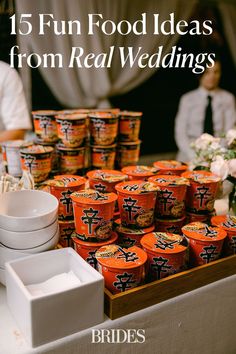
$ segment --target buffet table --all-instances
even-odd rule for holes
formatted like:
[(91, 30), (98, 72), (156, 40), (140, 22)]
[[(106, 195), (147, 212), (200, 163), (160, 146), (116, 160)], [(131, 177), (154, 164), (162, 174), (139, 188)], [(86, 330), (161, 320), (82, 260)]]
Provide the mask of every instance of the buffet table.
[(92, 344), (92, 332), (91, 328), (61, 339), (33, 349), (27, 344), (9, 311), (6, 302), (6, 289), (0, 284), (0, 354), (30, 354), (37, 353), (64, 354), (116, 353), (132, 353), (183, 354), (234, 354), (236, 350), (236, 338), (235, 334), (236, 316), (235, 306), (236, 284), (236, 274), (229, 277), (169, 300), (115, 320), (104, 318), (104, 322), (95, 327), (101, 329), (117, 328), (128, 329), (145, 329), (146, 343), (127, 344), (108, 343), (98, 344)]

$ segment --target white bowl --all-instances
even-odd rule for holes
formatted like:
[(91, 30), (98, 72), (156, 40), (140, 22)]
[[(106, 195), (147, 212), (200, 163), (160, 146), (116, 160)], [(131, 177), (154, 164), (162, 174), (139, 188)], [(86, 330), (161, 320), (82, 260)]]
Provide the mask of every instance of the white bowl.
[(24, 251), (18, 251), (10, 249), (6, 247), (0, 245), (0, 268), (5, 269), (5, 263), (13, 260), (27, 256), (29, 254), (22, 252)]
[(36, 247), (29, 248), (25, 249), (21, 249), (21, 250), (14, 248), (4, 247), (2, 244), (1, 246), (8, 249), (9, 250), (18, 252), (22, 252), (27, 255), (37, 253), (43, 252), (49, 250), (54, 249), (58, 242), (60, 234), (59, 231), (59, 227), (58, 225), (56, 232), (51, 239), (44, 243)]
[(38, 230), (25, 232), (19, 232), (11, 231), (3, 229), (0, 228), (0, 243), (4, 246), (20, 250), (36, 247), (41, 245), (50, 240), (55, 234), (57, 230), (58, 226), (58, 220), (56, 219), (52, 224), (44, 228)]
[(6, 281), (5, 280), (5, 269), (4, 269), (0, 267), (0, 283), (1, 283), (5, 286)]
[(35, 190), (21, 190), (23, 191), (10, 192), (4, 193), (0, 195), (0, 228), (11, 231), (31, 231), (38, 230), (47, 226), (51, 224), (56, 219), (58, 211), (58, 202), (57, 198), (50, 194), (46, 192)]

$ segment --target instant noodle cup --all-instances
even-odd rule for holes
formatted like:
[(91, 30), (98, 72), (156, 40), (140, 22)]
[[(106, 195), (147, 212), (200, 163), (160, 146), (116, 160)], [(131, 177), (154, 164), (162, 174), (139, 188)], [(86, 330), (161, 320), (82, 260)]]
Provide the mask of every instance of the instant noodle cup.
[(81, 239), (87, 241), (94, 240), (94, 241), (107, 239), (111, 237), (113, 216), (114, 212), (115, 202), (117, 199), (117, 195), (114, 193), (101, 193), (91, 189), (71, 193), (75, 221), (75, 225), (77, 236)]
[(87, 172), (87, 176), (89, 180), (89, 184), (90, 188), (97, 190), (104, 193), (107, 192), (115, 192), (116, 194), (115, 186), (116, 184), (124, 181), (128, 179), (127, 175), (119, 171), (115, 170), (107, 170), (103, 169), (105, 170), (94, 170)]
[(59, 221), (59, 231), (60, 233), (59, 242), (62, 247), (73, 247), (72, 235), (75, 230), (74, 220), (68, 220), (66, 221)]
[(114, 294), (120, 293), (138, 286), (143, 283), (145, 276), (145, 264), (147, 260), (147, 255), (141, 248), (134, 246), (126, 249), (114, 244), (106, 246), (103, 246), (96, 251), (95, 256), (98, 262), (98, 270), (104, 277), (105, 282), (105, 286), (108, 290)]
[(180, 218), (184, 215), (185, 211), (185, 201), (186, 197), (187, 187), (190, 184), (188, 179), (181, 177), (177, 175), (158, 175), (149, 178), (148, 181), (153, 183), (157, 185), (159, 189), (157, 193), (157, 198), (155, 212), (156, 216), (162, 217), (173, 218)]
[(118, 168), (122, 168), (126, 166), (137, 165), (139, 158), (140, 150), (141, 140), (138, 140), (134, 142), (124, 142), (122, 143), (120, 142), (117, 148), (117, 157), (116, 157)]
[(59, 168), (57, 152), (56, 148), (56, 144), (54, 143), (45, 142), (40, 139), (35, 140), (35, 142), (36, 145), (49, 146), (53, 148), (52, 155), (52, 173), (58, 173)]
[(91, 168), (96, 169), (112, 169), (114, 168), (116, 152), (116, 144), (112, 144), (114, 145), (106, 146), (91, 146)]
[(48, 176), (51, 171), (52, 165), (52, 156), (53, 148), (48, 146), (37, 145), (33, 145), (31, 146), (26, 148), (20, 149), (21, 163), (22, 170), (25, 170), (31, 173), (36, 183), (44, 181)]
[(221, 215), (217, 216), (213, 216), (211, 219), (211, 223), (227, 232), (227, 236), (224, 241), (223, 248), (223, 256), (227, 256), (231, 255), (236, 254), (236, 218), (235, 216), (227, 215)]
[(152, 225), (154, 221), (154, 212), (158, 187), (152, 183), (138, 180), (139, 181), (129, 181), (120, 183), (115, 186), (115, 188), (118, 194), (118, 202), (120, 214), (121, 221), (122, 225), (129, 227), (133, 227), (144, 228), (148, 227)]
[(117, 242), (121, 247), (125, 247), (126, 248), (134, 246), (141, 247), (140, 241), (142, 237), (146, 234), (151, 232), (154, 231), (155, 227), (154, 225), (146, 228), (141, 229), (139, 228), (128, 228), (122, 225), (120, 219), (118, 219), (114, 221), (115, 232), (116, 231), (119, 237)]
[[(86, 174), (89, 180), (89, 187), (103, 193), (112, 192), (116, 193), (115, 186), (116, 184), (126, 180), (128, 179), (128, 176), (119, 171), (113, 170), (107, 170), (103, 169), (105, 170), (96, 170), (90, 171)], [(115, 212), (114, 217), (116, 218), (117, 214), (115, 213), (119, 212), (118, 205), (117, 201), (116, 200), (115, 207)]]
[(186, 218), (187, 222), (186, 223), (196, 222), (200, 222), (210, 224), (211, 217), (215, 215), (216, 215), (216, 213), (215, 208), (212, 212), (200, 213), (195, 213), (187, 212), (186, 214)]
[(168, 174), (169, 175), (180, 175), (187, 170), (188, 166), (184, 163), (179, 161), (171, 160), (161, 160), (153, 163), (154, 167), (155, 167), (159, 170), (158, 174), (164, 175)]
[(74, 245), (74, 248), (79, 255), (88, 263), (94, 268), (98, 270), (98, 263), (96, 258), (95, 255), (96, 252), (100, 247), (116, 243), (118, 236), (115, 232), (111, 232), (111, 237), (107, 240), (102, 241), (98, 242), (91, 242), (83, 241), (77, 237), (77, 235), (75, 232), (72, 236), (72, 240)]
[(141, 112), (123, 111), (119, 113), (119, 141), (128, 142), (134, 142), (138, 140), (139, 136), (141, 121), (141, 120), (143, 113)]
[(85, 147), (73, 148), (68, 148), (61, 144), (57, 144), (57, 152), (59, 159), (59, 164), (60, 172), (66, 174), (80, 174), (84, 168), (85, 162)]
[(92, 145), (98, 145), (102, 146), (105, 145), (105, 146), (114, 144), (116, 142), (118, 131), (118, 116), (109, 112), (95, 112), (88, 115), (89, 119), (90, 141)]
[(129, 176), (129, 180), (148, 180), (149, 177), (156, 175), (158, 171), (155, 167), (140, 165), (135, 165), (133, 166), (127, 166), (122, 168), (122, 172)]
[(189, 179), (190, 185), (187, 189), (186, 202), (186, 206), (188, 211), (196, 213), (209, 212), (213, 211), (219, 183), (220, 182), (220, 178), (210, 172), (206, 171), (188, 171), (184, 173), (183, 172), (182, 177)]
[(77, 113), (73, 114), (61, 114), (56, 116), (57, 130), (59, 139), (60, 139), (64, 146), (71, 148), (74, 148), (79, 147), (84, 143), (86, 136), (86, 121), (87, 115), (85, 114), (80, 114)]
[(15, 177), (20, 177), (22, 174), (21, 162), (20, 153), (20, 149), (26, 148), (33, 145), (33, 143), (22, 140), (9, 140), (11, 141), (6, 141), (2, 143), (1, 142), (4, 163), (7, 168), (7, 172), (11, 175)]
[(73, 212), (72, 201), (70, 197), (72, 193), (81, 190), (85, 188), (86, 179), (80, 176), (72, 175), (59, 175), (55, 176), (53, 180), (49, 180), (44, 183), (49, 187), (50, 193), (54, 195), (58, 199), (59, 203), (58, 214), (58, 219), (63, 221), (68, 220), (73, 220), (74, 217)]
[(224, 240), (227, 235), (226, 231), (217, 227), (211, 227), (204, 223), (198, 222), (194, 222), (184, 226), (182, 229), (183, 234), (186, 236), (189, 241), (189, 262), (190, 266), (199, 266), (213, 261), (219, 258), (220, 256)]
[(51, 110), (40, 110), (38, 111), (34, 111), (32, 112), (34, 127), (35, 132), (38, 138), (42, 139), (45, 142), (56, 142), (58, 141), (57, 130), (57, 126), (55, 118), (57, 111)]
[(148, 258), (148, 280), (158, 280), (165, 277), (182, 271), (186, 269), (187, 255), (187, 250), (188, 244), (186, 239), (182, 236), (176, 234), (170, 233), (158, 232), (154, 232), (145, 235), (141, 240), (142, 247), (147, 254)]
[(164, 232), (178, 234), (182, 234), (181, 228), (185, 225), (186, 216), (184, 216), (178, 219), (167, 219), (155, 218), (155, 230), (159, 232)]

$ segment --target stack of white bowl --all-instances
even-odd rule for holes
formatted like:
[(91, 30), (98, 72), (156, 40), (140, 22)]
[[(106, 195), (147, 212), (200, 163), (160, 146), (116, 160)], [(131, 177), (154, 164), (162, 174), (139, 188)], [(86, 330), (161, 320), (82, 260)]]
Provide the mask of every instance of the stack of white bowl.
[(9, 192), (0, 195), (0, 282), (5, 283), (4, 271), (6, 262), (35, 253), (46, 251), (55, 248), (59, 240), (58, 211), (58, 200), (52, 195), (44, 191), (30, 190), (21, 190), (23, 191)]

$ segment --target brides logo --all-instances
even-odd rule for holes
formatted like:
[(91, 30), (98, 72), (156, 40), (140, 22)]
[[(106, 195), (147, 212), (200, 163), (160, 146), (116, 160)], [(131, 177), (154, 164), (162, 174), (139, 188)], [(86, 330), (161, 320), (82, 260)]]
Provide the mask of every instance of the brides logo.
[(92, 343), (110, 343), (114, 344), (118, 343), (127, 343), (131, 344), (136, 343), (144, 343), (145, 341), (145, 330), (143, 329), (92, 329)]

